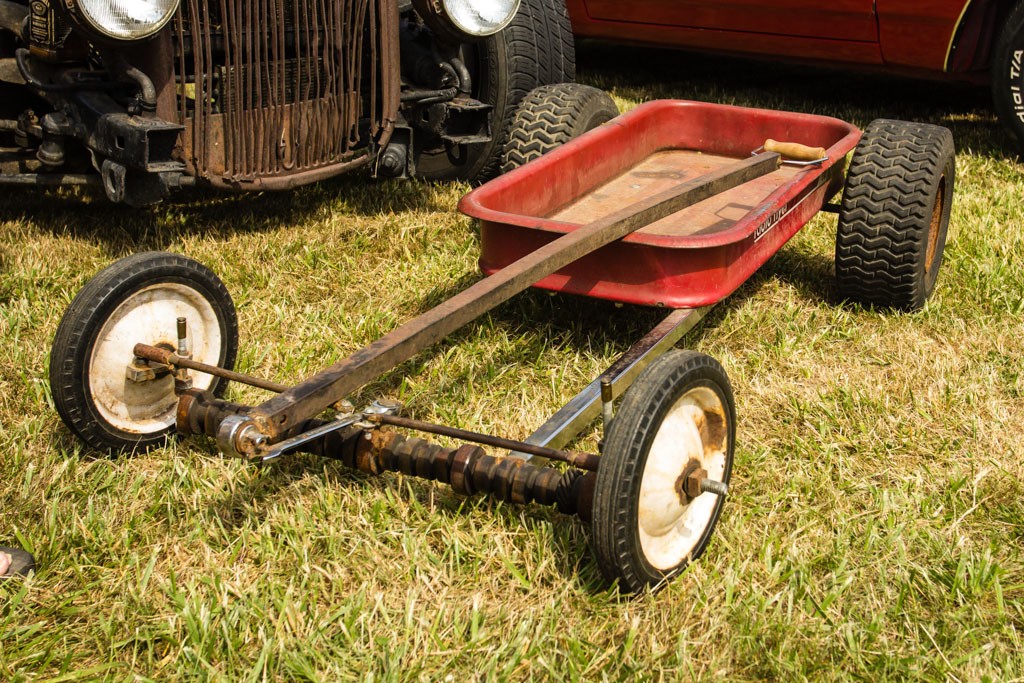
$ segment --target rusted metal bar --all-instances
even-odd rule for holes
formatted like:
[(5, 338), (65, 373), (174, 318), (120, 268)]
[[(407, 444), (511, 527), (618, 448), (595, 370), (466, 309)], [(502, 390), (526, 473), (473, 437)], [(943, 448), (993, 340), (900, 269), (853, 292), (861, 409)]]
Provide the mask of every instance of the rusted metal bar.
[(140, 343), (135, 345), (133, 352), (137, 358), (160, 364), (185, 368), (274, 392), (280, 393), (288, 389), (288, 385), (282, 384), (211, 365), (183, 357), (171, 350)]
[(363, 432), (357, 440), (353, 451), (346, 455), (357, 469), (375, 474), (385, 471), (392, 471), (449, 484), (458, 494), (467, 495), (481, 493), (498, 500), (520, 504), (536, 503), (555, 506), (563, 514), (576, 514), (589, 521), (592, 508), (596, 473), (571, 469), (563, 472), (526, 463), (520, 459), (487, 455), (478, 445), (464, 445), (455, 449), (446, 449), (417, 438), (410, 438), (388, 431)]
[(274, 440), (297, 423), (312, 417), (367, 382), (426, 348), (550, 274), (555, 272), (583, 256), (638, 229), (707, 198), (769, 173), (778, 168), (780, 158), (778, 154), (768, 153), (743, 160), (631, 205), (604, 218), (580, 227), (533, 252), (398, 328), (345, 359), (254, 409), (252, 415), (266, 436)]
[(522, 504), (555, 505), (563, 514), (576, 514), (585, 519), (590, 519), (596, 474), (573, 469), (563, 472), (549, 468), (535, 466), (513, 458), (501, 458), (488, 455), (477, 445), (468, 445), (447, 449), (420, 439), (382, 430), (363, 431), (356, 428), (346, 434), (336, 434), (329, 449), (320, 449), (319, 455), (340, 459), (348, 466), (374, 475), (389, 471), (448, 484), (460, 495), (484, 494), (501, 501)]
[[(374, 475), (391, 471), (451, 485), (456, 492), (463, 495), (486, 494), (498, 500), (520, 504), (536, 503), (555, 506), (563, 514), (576, 514), (588, 520), (591, 512), (596, 474), (575, 469), (561, 471), (546, 467), (539, 467), (516, 458), (489, 456), (478, 445), (463, 445), (457, 448), (446, 448), (421, 439), (363, 425), (355, 424), (323, 435), (297, 447), (296, 451), (339, 460), (349, 467)], [(248, 414), (250, 407), (217, 399), (210, 392), (193, 389), (183, 393), (179, 400), (177, 427), (180, 434), (215, 434), (220, 423), (229, 416)], [(323, 420), (311, 420), (299, 426), (296, 432), (307, 433), (331, 423)]]
[(189, 389), (180, 394), (176, 416), (176, 431), (180, 436), (199, 435), (215, 435), (218, 427), (223, 420), (232, 415), (244, 415), (250, 410), (250, 406), (228, 402), (217, 398), (207, 390)]
[(0, 185), (7, 185), (51, 187), (75, 185), (96, 188), (102, 188), (102, 180), (99, 175), (81, 174), (47, 173), (36, 174), (26, 173), (15, 175), (0, 175)]
[(503, 438), (393, 415), (380, 414), (366, 416), (367, 421), (395, 426), (471, 442), (495, 448), (517, 451), (541, 458), (563, 462), (585, 470), (596, 471), (601, 457), (596, 454), (559, 450)]

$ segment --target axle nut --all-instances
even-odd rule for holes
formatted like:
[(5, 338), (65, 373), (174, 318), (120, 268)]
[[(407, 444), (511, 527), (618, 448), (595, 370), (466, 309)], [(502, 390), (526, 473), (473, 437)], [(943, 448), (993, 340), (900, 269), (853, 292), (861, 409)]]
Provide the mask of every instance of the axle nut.
[(243, 415), (231, 415), (223, 419), (217, 431), (217, 442), (219, 450), (226, 455), (249, 458), (254, 456), (259, 448), (266, 444), (267, 438), (259, 429), (252, 419)]

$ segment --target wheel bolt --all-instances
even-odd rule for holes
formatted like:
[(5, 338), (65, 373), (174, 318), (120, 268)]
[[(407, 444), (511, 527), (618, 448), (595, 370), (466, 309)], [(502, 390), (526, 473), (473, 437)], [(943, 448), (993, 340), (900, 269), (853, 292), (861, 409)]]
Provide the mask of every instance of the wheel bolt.
[(728, 485), (723, 482), (713, 480), (705, 477), (700, 483), (700, 488), (701, 492), (712, 493), (725, 498), (728, 494)]
[(177, 352), (179, 356), (190, 358), (190, 350), (188, 346), (188, 332), (187, 319), (184, 317), (178, 317), (176, 321), (177, 333)]

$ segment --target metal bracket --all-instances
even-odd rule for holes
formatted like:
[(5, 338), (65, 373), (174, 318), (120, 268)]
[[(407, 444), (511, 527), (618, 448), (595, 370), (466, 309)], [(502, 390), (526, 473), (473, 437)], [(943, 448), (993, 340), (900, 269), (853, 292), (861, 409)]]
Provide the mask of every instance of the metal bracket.
[(265, 463), (278, 458), (328, 434), (347, 428), (361, 422), (364, 418), (362, 412), (340, 418), (275, 444), (260, 456), (260, 462)]
[[(660, 355), (674, 346), (681, 337), (694, 328), (711, 306), (692, 309), (678, 309), (671, 312), (653, 329), (627, 351), (597, 379), (587, 386), (526, 439), (527, 443), (559, 449), (564, 447), (602, 412), (610, 422), (611, 402), (622, 394), (645, 367)], [(543, 458), (513, 451), (512, 456), (535, 462)]]
[(261, 433), (253, 420), (246, 415), (239, 414), (228, 416), (222, 420), (217, 430), (216, 439), (219, 449), (222, 454), (248, 458), (253, 456), (253, 451), (266, 441), (266, 437)]
[(144, 359), (138, 358), (134, 358), (126, 367), (126, 380), (136, 383), (142, 383), (155, 380), (166, 376), (171, 373), (170, 369), (165, 365), (155, 365)]

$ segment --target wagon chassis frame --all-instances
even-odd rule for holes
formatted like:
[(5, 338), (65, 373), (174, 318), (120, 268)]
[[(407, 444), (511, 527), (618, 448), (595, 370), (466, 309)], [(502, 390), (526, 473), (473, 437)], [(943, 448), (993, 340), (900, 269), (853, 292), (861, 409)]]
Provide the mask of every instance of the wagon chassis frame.
[[(459, 494), (485, 494), (500, 501), (549, 505), (589, 522), (594, 553), (604, 576), (630, 592), (656, 587), (677, 574), (706, 549), (728, 494), (736, 443), (736, 409), (731, 385), (723, 366), (708, 355), (671, 348), (716, 304), (742, 284), (838, 193), (846, 154), (853, 149), (836, 226), (836, 277), (840, 297), (884, 307), (918, 311), (934, 288), (950, 214), (955, 171), (953, 137), (941, 127), (878, 119), (864, 131), (836, 119), (679, 101), (652, 102), (464, 196), (459, 209), (481, 221), (481, 267), (489, 276), (301, 383), (289, 386), (233, 371), (238, 342), (237, 313), (223, 282), (205, 266), (175, 253), (136, 254), (111, 265), (85, 285), (62, 318), (51, 355), (50, 384), (57, 410), (71, 429), (95, 447), (128, 450), (158, 445), (169, 432), (214, 437), (221, 452), (264, 465), (296, 451), (332, 458), (366, 473), (396, 472), (449, 484)], [(655, 327), (524, 441), (507, 439), (400, 416), (398, 403), (378, 400), (358, 411), (348, 397), (360, 388), (531, 286), (671, 309)], [(218, 398), (224, 379), (248, 384), (276, 394), (259, 405), (243, 405)], [(565, 448), (600, 415), (603, 423), (599, 454)], [(451, 448), (406, 435), (406, 430), (445, 437), (463, 444)], [(762, 134), (798, 135), (818, 147), (776, 142)], [(794, 159), (812, 166), (780, 168)], [(483, 447), (507, 452), (490, 456)], [(561, 186), (550, 179), (573, 178)], [(709, 134), (724, 127), (731, 135)]]
[[(560, 449), (599, 415), (610, 422), (613, 402), (645, 366), (696, 325), (710, 307), (674, 310), (525, 441), (514, 441), (397, 416), (398, 406), (379, 401), (357, 413), (346, 400), (349, 393), (584, 255), (696, 203), (778, 169), (783, 160), (779, 154), (770, 152), (753, 156), (629, 206), (566, 235), (474, 285), (302, 383), (291, 387), (192, 360), (188, 348), (187, 322), (179, 319), (177, 351), (140, 343), (133, 348), (135, 358), (125, 371), (142, 383), (168, 371), (174, 375), (178, 402), (176, 428), (181, 435), (202, 434), (215, 438), (222, 452), (262, 463), (299, 451), (340, 459), (357, 469), (376, 474), (389, 469), (448, 483), (459, 493), (486, 492), (513, 503), (555, 503), (560, 511), (590, 519), (595, 477), (600, 455)], [(274, 392), (278, 395), (256, 407), (217, 400), (210, 392), (193, 389), (189, 371), (201, 372)], [(384, 426), (401, 427), (475, 443), (451, 450), (417, 440), (409, 447), (409, 440), (380, 430)], [(690, 472), (679, 488), (725, 495), (727, 487), (698, 466)], [(484, 454), (479, 444), (510, 451), (512, 457), (496, 458)], [(572, 469), (562, 473), (542, 466), (546, 460), (567, 463)], [(319, 420), (315, 417), (331, 407), (341, 410), (333, 420)]]

